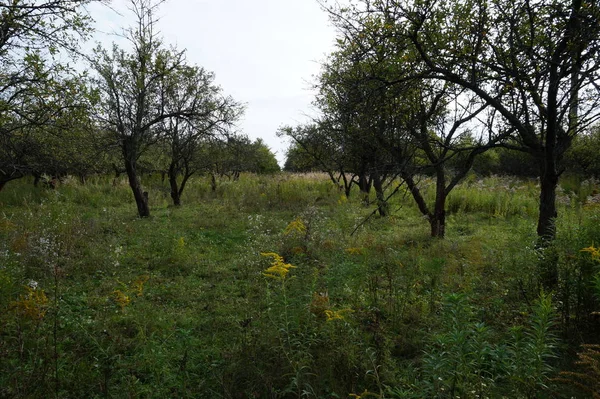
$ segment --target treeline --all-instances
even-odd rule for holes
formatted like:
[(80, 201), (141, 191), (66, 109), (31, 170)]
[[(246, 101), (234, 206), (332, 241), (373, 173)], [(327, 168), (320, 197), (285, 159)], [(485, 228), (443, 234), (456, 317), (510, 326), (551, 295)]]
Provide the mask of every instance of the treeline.
[[(495, 175), (504, 175), (525, 178), (539, 178), (539, 169), (534, 160), (526, 154), (516, 151), (500, 147), (490, 149), (475, 159), (471, 170), (475, 175), (483, 177)], [(575, 138), (570, 148), (564, 155), (564, 165), (565, 173), (577, 176), (578, 178), (585, 179), (589, 178), (600, 179), (600, 130), (597, 126), (589, 131)], [(297, 142), (293, 142), (287, 150), (286, 159), (283, 170), (296, 173), (315, 172), (326, 172), (330, 170)], [(448, 166), (452, 169), (452, 161), (448, 160)], [(424, 167), (423, 174), (428, 176), (428, 172)]]
[[(465, 0), (452, 2), (402, 0), (384, 1), (359, 0), (350, 4), (323, 5), (339, 33), (336, 48), (324, 64), (316, 85), (318, 92), (314, 104), (321, 115), (309, 124), (281, 128), (280, 135), (293, 138), (286, 166), (287, 170), (323, 170), (348, 195), (355, 184), (363, 194), (375, 189), (380, 215), (388, 215), (387, 200), (399, 188), (390, 186), (400, 179), (431, 226), (431, 236), (444, 237), (446, 222), (446, 199), (455, 186), (472, 170), (485, 174), (513, 174), (538, 177), (540, 185), (538, 232), (541, 244), (550, 242), (556, 235), (555, 220), (557, 216), (556, 190), (560, 176), (567, 170), (598, 177), (597, 149), (600, 135), (598, 128), (600, 92), (600, 9), (595, 1)], [(423, 194), (417, 180), (425, 173), (435, 178), (435, 196), (430, 202)]]
[[(181, 195), (190, 176), (202, 173), (212, 175), (213, 179), (224, 176), (235, 178), (243, 171), (266, 173), (280, 170), (275, 157), (261, 139), (253, 141), (236, 131), (236, 124), (243, 114), (244, 106), (222, 92), (212, 72), (187, 62), (184, 52), (164, 43), (158, 33), (156, 11), (161, 2), (149, 0), (130, 0), (129, 9), (137, 22), (122, 32), (127, 43), (123, 48), (116, 44), (106, 48), (99, 44), (92, 54), (81, 54), (77, 49), (80, 42), (92, 33), (92, 21), (83, 7), (92, 2), (85, 0), (15, 1), (0, 5), (0, 29), (3, 33), (0, 45), (0, 189), (9, 181), (32, 175), (37, 183), (44, 176), (50, 183), (67, 174), (79, 176), (83, 181), (92, 174), (126, 173), (141, 217), (150, 215), (147, 196), (140, 182), (140, 173), (161, 173), (168, 178), (174, 203), (179, 206)], [(82, 73), (64, 61), (68, 59), (86, 67), (86, 71)]]

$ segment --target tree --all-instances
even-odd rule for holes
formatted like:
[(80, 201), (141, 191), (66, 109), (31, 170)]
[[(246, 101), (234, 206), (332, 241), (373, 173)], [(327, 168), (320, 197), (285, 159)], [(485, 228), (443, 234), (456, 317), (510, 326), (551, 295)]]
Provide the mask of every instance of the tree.
[(556, 233), (554, 220), (557, 215), (555, 193), (559, 177), (564, 169), (561, 161), (574, 138), (600, 117), (599, 97), (600, 41), (600, 12), (596, 1), (576, 0), (559, 2), (548, 0), (472, 0), (453, 2), (431, 0), (419, 1), (365, 1), (360, 8), (330, 9), (347, 36), (356, 39), (361, 31), (358, 27), (370, 29), (369, 22), (374, 14), (384, 21), (378, 28), (379, 39), (396, 43), (396, 55), (415, 54), (419, 63), (406, 74), (429, 79), (440, 79), (457, 85), (472, 93), (480, 104), (493, 110), (494, 124), (490, 127), (498, 134), (512, 137), (504, 145), (508, 148), (529, 153), (537, 162), (540, 175), (540, 202), (537, 232), (543, 243), (553, 239)]
[(9, 181), (32, 173), (34, 165), (30, 164), (40, 147), (33, 136), (34, 132), (40, 132), (43, 126), (54, 124), (68, 106), (79, 106), (72, 103), (67, 104), (63, 97), (72, 85), (72, 80), (65, 78), (73, 73), (57, 54), (61, 50), (67, 50), (71, 55), (77, 47), (80, 38), (84, 38), (90, 31), (90, 19), (81, 12), (81, 7), (91, 1), (87, 0), (51, 0), (43, 1), (23, 0), (0, 3), (0, 138), (2, 145), (0, 152), (0, 189)]
[(593, 177), (596, 179), (600, 179), (600, 126), (596, 125), (588, 133), (576, 137), (571, 148), (565, 157), (565, 162), (568, 166), (568, 170), (584, 177)]
[(150, 216), (147, 194), (144, 192), (138, 176), (137, 163), (140, 156), (147, 148), (157, 142), (164, 122), (172, 118), (191, 119), (195, 117), (197, 110), (189, 104), (180, 109), (168, 109), (165, 103), (168, 93), (175, 93), (178, 79), (172, 78), (186, 69), (184, 52), (165, 48), (155, 29), (157, 21), (154, 14), (161, 3), (154, 3), (150, 0), (131, 0), (130, 8), (136, 19), (136, 26), (126, 31), (126, 37), (130, 42), (131, 50), (127, 51), (120, 48), (115, 44), (110, 52), (98, 46), (92, 66), (97, 73), (96, 83), (101, 97), (97, 109), (97, 117), (103, 129), (111, 132), (121, 149), (124, 165), (140, 217)]
[(334, 130), (329, 130), (325, 123), (321, 123), (321, 121), (317, 121), (313, 123), (294, 127), (290, 126), (285, 126), (279, 129), (278, 136), (286, 136), (292, 138), (295, 144), (299, 146), (305, 153), (311, 157), (321, 170), (327, 173), (331, 181), (340, 191), (343, 190), (346, 196), (349, 198), (354, 177), (349, 170), (348, 156), (344, 152), (342, 147)]
[(295, 142), (292, 142), (286, 152), (286, 159), (283, 170), (290, 172), (309, 172), (320, 171), (322, 167), (302, 146)]
[[(203, 139), (225, 137), (234, 123), (241, 115), (243, 108), (230, 97), (222, 96), (220, 87), (214, 85), (214, 74), (210, 73), (199, 67), (184, 67), (169, 76), (161, 83), (166, 86), (164, 103), (165, 113), (175, 115), (165, 119), (161, 122), (164, 139), (166, 142), (170, 159), (168, 173), (172, 200), (177, 207), (181, 202), (181, 195), (189, 178), (198, 171), (199, 162), (195, 161), (196, 157), (201, 156), (200, 147)], [(183, 176), (181, 182), (177, 181), (179, 175)]]
[(254, 142), (249, 142), (241, 148), (243, 162), (240, 170), (259, 174), (272, 174), (280, 171), (280, 168), (274, 153), (271, 150), (263, 141), (261, 138), (257, 138)]
[[(402, 54), (402, 62), (398, 62), (394, 53), (394, 43), (380, 39), (379, 27), (384, 28), (381, 18), (371, 16), (369, 22), (363, 21), (365, 26), (352, 40), (338, 39), (338, 49), (331, 57), (320, 79), (320, 97), (317, 102), (329, 121), (340, 127), (340, 136), (345, 152), (357, 162), (361, 191), (366, 180), (368, 185), (372, 182), (375, 189), (380, 216), (387, 215), (387, 199), (384, 194), (384, 182), (386, 178), (400, 176), (407, 185), (420, 210), (430, 223), (432, 236), (443, 238), (445, 233), (445, 210), (446, 198), (452, 190), (469, 171), (476, 157), (497, 143), (498, 138), (482, 137), (465, 146), (465, 137), (471, 137), (474, 129), (471, 123), (485, 113), (486, 108), (466, 99), (464, 91), (455, 85), (439, 80), (414, 77), (393, 84), (387, 83), (403, 77), (404, 71), (416, 69), (415, 60), (410, 58), (410, 53)], [(435, 172), (435, 202), (430, 206), (418, 187), (416, 175), (427, 169)], [(446, 165), (451, 161), (454, 165), (453, 171)]]

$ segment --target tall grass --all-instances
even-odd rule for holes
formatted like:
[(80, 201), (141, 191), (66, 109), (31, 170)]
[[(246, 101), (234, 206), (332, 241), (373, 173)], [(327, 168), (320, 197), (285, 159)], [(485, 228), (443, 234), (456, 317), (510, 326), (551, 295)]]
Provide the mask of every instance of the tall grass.
[[(238, 181), (220, 180), (214, 192), (207, 177), (192, 178), (184, 194), (182, 207), (171, 207), (168, 189), (157, 175), (142, 180), (150, 195), (152, 217), (138, 220), (126, 180), (98, 177), (83, 185), (71, 178), (54, 189), (34, 188), (30, 181), (11, 182), (0, 194), (0, 397), (159, 397), (274, 398), (389, 397), (450, 397), (449, 391), (464, 397), (484, 397), (550, 395), (570, 397), (571, 393), (548, 380), (554, 370), (569, 369), (568, 349), (593, 340), (594, 320), (590, 315), (599, 308), (592, 282), (598, 267), (581, 249), (599, 242), (599, 209), (575, 202), (561, 208), (553, 257), (535, 247), (536, 184), (495, 177), (458, 186), (449, 200), (449, 229), (445, 241), (428, 238), (428, 226), (408, 197), (393, 198), (390, 218), (366, 217), (372, 210), (357, 196), (343, 197), (324, 175), (281, 175), (269, 176), (242, 175)], [(544, 259), (558, 259), (558, 291), (540, 296), (540, 268)], [(284, 282), (264, 275), (273, 263), (260, 253), (278, 253), (290, 268)]]

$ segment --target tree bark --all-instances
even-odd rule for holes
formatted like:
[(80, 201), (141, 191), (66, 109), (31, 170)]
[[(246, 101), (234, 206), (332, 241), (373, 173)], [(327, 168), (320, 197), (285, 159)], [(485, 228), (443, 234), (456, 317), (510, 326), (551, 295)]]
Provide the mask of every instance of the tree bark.
[(389, 215), (389, 205), (385, 199), (383, 184), (378, 172), (375, 172), (373, 178), (373, 186), (375, 190), (377, 199), (378, 211), (380, 216), (385, 217)]
[(540, 195), (539, 216), (537, 230), (538, 235), (542, 241), (548, 242), (553, 240), (555, 238), (556, 232), (555, 220), (557, 216), (556, 201), (556, 188), (558, 184), (558, 174), (552, 171), (546, 171), (540, 178)]
[(432, 215), (431, 214), (429, 218), (431, 229), (431, 237), (441, 238), (445, 238), (445, 216), (446, 216), (444, 207), (442, 205), (441, 209), (436, 209)]
[(447, 196), (446, 191), (446, 178), (445, 171), (442, 165), (438, 165), (436, 168), (436, 195), (433, 214), (430, 215), (431, 235), (432, 237), (443, 238), (445, 237), (445, 205)]
[(369, 205), (369, 196), (371, 189), (372, 184), (372, 180), (369, 175), (365, 171), (361, 171), (358, 177), (358, 183), (360, 191), (362, 196), (363, 202), (365, 205)]
[(211, 173), (211, 190), (212, 192), (216, 192), (217, 186), (216, 178), (214, 173)]
[(169, 178), (170, 190), (171, 190), (170, 194), (173, 201), (174, 206), (180, 206), (181, 204), (179, 187), (177, 181), (177, 173), (175, 165), (172, 163), (169, 168), (168, 174)]
[(130, 186), (134, 195), (138, 211), (138, 214), (141, 218), (150, 216), (150, 212), (147, 195), (144, 195), (142, 187), (136, 172), (136, 164), (135, 160), (129, 159), (125, 161), (125, 166)]
[(181, 198), (179, 195), (179, 191), (177, 185), (177, 176), (169, 175), (169, 183), (171, 186), (171, 198), (173, 201), (173, 205), (177, 206), (181, 206)]
[(425, 216), (429, 217), (430, 213), (426, 203), (416, 183), (413, 178), (410, 174), (404, 173), (402, 176), (406, 183), (421, 213)]

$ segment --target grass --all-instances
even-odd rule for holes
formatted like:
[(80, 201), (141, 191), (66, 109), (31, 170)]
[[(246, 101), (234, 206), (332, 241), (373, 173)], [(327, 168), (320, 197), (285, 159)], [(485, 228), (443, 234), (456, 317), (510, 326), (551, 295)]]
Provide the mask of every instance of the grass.
[[(207, 180), (192, 178), (178, 208), (170, 206), (168, 191), (159, 178), (148, 178), (143, 183), (149, 188), (152, 217), (138, 220), (126, 180), (98, 178), (83, 185), (69, 179), (55, 190), (33, 188), (29, 181), (12, 182), (0, 194), (0, 397), (296, 398), (373, 397), (471, 397), (572, 397), (575, 387), (552, 381), (559, 371), (577, 371), (571, 362), (580, 343), (594, 344), (599, 304), (593, 286), (599, 265), (580, 249), (600, 242), (599, 207), (585, 204), (585, 196), (596, 188), (564, 190), (578, 200), (561, 202), (557, 243), (545, 251), (535, 247), (536, 183), (497, 177), (467, 182), (456, 188), (449, 200), (447, 239), (430, 239), (428, 225), (407, 196), (399, 195), (391, 201), (392, 217), (372, 217), (350, 235), (371, 211), (358, 195), (345, 199), (323, 175), (279, 175), (271, 177), (243, 175), (239, 181), (222, 181), (213, 193)], [(292, 266), (283, 279), (264, 276), (274, 259), (260, 255), (269, 252), (280, 254)], [(540, 273), (553, 264), (558, 268), (558, 283), (554, 292), (540, 294)]]

